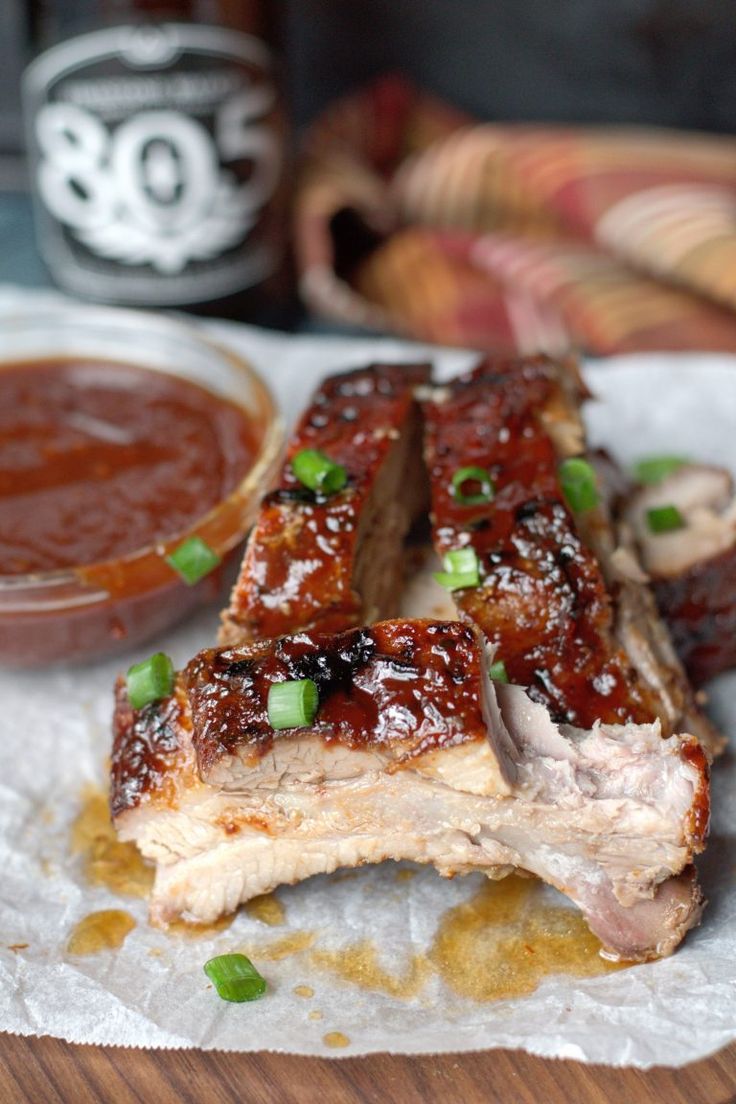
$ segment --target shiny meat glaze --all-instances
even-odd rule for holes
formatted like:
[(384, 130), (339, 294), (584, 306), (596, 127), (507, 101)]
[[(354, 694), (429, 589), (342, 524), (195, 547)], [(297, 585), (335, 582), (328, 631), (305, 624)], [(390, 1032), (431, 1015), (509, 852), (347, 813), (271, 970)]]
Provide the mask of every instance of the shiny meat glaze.
[[(512, 682), (529, 688), (530, 697), (547, 705), (556, 719), (587, 727), (600, 720), (606, 723), (647, 722), (658, 716), (657, 700), (637, 676), (627, 655), (613, 638), (614, 615), (603, 572), (591, 548), (583, 541), (562, 495), (557, 475), (560, 454), (581, 451), (581, 434), (571, 424), (564, 439), (565, 413), (571, 402), (559, 366), (541, 357), (522, 361), (488, 362), (442, 389), (438, 401), (425, 404), (427, 462), (430, 472), (434, 542), (439, 553), (472, 544), (480, 560), (482, 586), (454, 594), (462, 615), (476, 623), (497, 647)], [(497, 492), (492, 502), (478, 506), (459, 505), (452, 496), (451, 480), (455, 470), (472, 464), (489, 470)]]
[[(645, 569), (649, 574), (660, 611), (670, 630), (674, 644), (693, 682), (699, 685), (736, 665), (736, 502), (732, 477), (725, 469), (703, 464), (687, 464), (658, 484), (639, 488), (627, 496), (622, 509), (623, 517), (634, 533)], [(646, 511), (651, 508), (671, 504), (679, 508), (686, 527), (666, 534), (652, 534), (646, 522)]]
[[(221, 645), (275, 637), (304, 628), (336, 631), (393, 614), (393, 592), (400, 586), (400, 558), (403, 539), (416, 513), (426, 505), (426, 479), (422, 475), (419, 412), (413, 396), (416, 388), (430, 380), (430, 364), (379, 364), (328, 377), (317, 391), (290, 440), (277, 488), (265, 497), (247, 546), (241, 572), (222, 620)], [(348, 470), (347, 488), (329, 498), (316, 495), (296, 481), (290, 466), (291, 457), (304, 448), (317, 448)], [(360, 566), (361, 546), (373, 538), (370, 558), (381, 557), (381, 574), (396, 577), (396, 587), (374, 578), (378, 609), (365, 609), (360, 578), (370, 574), (370, 564)], [(397, 447), (401, 452), (391, 486), (382, 485), (382, 474)]]
[(319, 709), (311, 730), (328, 744), (337, 742), (351, 748), (386, 748), (399, 761), (436, 749), (485, 738), (486, 731), (481, 710), (481, 678), (480, 655), (474, 630), (457, 622), (390, 621), (332, 636), (305, 633), (244, 649), (202, 651), (188, 666), (185, 681), (193, 718), (193, 740), (201, 777), (209, 782), (220, 760), (236, 756), (246, 764), (254, 764), (272, 747), (276, 734), (268, 721), (267, 701), (270, 685), (289, 680), (312, 678), (319, 690)]
[[(432, 863), (445, 876), (476, 870), (498, 877), (516, 868), (528, 870), (566, 893), (580, 908), (611, 956), (642, 960), (670, 953), (700, 917), (702, 898), (689, 863), (702, 847), (708, 827), (708, 769), (697, 741), (687, 735), (662, 739), (659, 725), (594, 726), (589, 732), (558, 725), (518, 687), (492, 685), (485, 676), (485, 652), (470, 626), (406, 620), (377, 625), (366, 640), (362, 629), (322, 639), (299, 634), (289, 640), (221, 654), (207, 652), (177, 684), (176, 703), (131, 711), (122, 688), (119, 694), (113, 779), (116, 829), (157, 864), (151, 918), (164, 926), (178, 917), (207, 923), (259, 893), (340, 867), (401, 858)], [(309, 672), (321, 680), (322, 706), (312, 726), (266, 734), (263, 707), (266, 675), (302, 675)], [(226, 699), (235, 681), (235, 709), (204, 708), (204, 730), (198, 721), (204, 687), (211, 686), (214, 699), (223, 694), (222, 673), (226, 674)], [(213, 737), (218, 740), (208, 782), (200, 780), (194, 751), (211, 755)], [(238, 664), (251, 663), (245, 688), (243, 668), (231, 673), (234, 653)], [(221, 731), (207, 733), (210, 723), (228, 728), (226, 746)], [(141, 772), (145, 785), (129, 784)]]
[(235, 649), (207, 650), (197, 655), (177, 678), (174, 695), (136, 711), (130, 706), (124, 680), (116, 682), (110, 800), (113, 818), (152, 801), (166, 805), (176, 804), (182, 791), (212, 779), (221, 764), (228, 770), (236, 757), (246, 767), (253, 767), (279, 741), (302, 730), (274, 730), (268, 722), (267, 699), (271, 683), (309, 677), (318, 685), (321, 705), (311, 730), (327, 745), (336, 744), (355, 749), (368, 747), (383, 751), (397, 764), (428, 752), (487, 738), (487, 723), (482, 712), (482, 683), (486, 680), (485, 663), (474, 628), (459, 623), (417, 620), (381, 622), (369, 628), (330, 635), (304, 633)]
[(174, 695), (135, 711), (130, 704), (124, 679), (120, 678), (116, 681), (111, 765), (110, 807), (113, 818), (127, 809), (134, 808), (152, 797), (173, 800), (182, 770), (191, 770), (193, 763), (191, 751), (191, 714), (180, 676)]

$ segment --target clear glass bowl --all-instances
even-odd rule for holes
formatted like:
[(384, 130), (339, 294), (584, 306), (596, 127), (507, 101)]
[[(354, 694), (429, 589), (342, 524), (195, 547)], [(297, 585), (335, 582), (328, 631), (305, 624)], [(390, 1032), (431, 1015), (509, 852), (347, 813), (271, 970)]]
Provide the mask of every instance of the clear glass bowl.
[[(246, 361), (186, 323), (164, 316), (110, 308), (59, 305), (35, 307), (4, 312), (0, 327), (0, 358), (9, 363), (81, 356), (127, 363), (185, 378), (242, 407), (251, 419), (256, 447), (252, 466), (231, 493), (187, 531), (114, 560), (74, 568), (22, 575), (0, 575), (0, 664), (15, 667), (98, 658), (134, 646), (165, 628), (219, 592), (222, 574), (235, 555), (255, 515), (258, 502), (278, 458), (283, 433), (281, 421), (268, 387)], [(222, 557), (222, 567), (191, 588), (174, 575), (163, 558), (167, 551), (196, 532)]]

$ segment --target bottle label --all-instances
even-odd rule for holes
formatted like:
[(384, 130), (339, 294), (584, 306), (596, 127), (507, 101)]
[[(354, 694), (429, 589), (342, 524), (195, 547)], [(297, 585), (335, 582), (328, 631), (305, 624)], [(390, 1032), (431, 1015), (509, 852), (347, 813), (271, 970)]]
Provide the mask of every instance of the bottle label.
[(217, 27), (167, 23), (116, 27), (73, 38), (39, 56), (26, 71), (24, 92), (40, 246), (55, 280), (70, 291), (99, 300), (162, 306), (212, 301), (261, 282), (280, 262), (278, 217), (269, 207), (281, 174), (281, 136), (275, 120), (276, 94), (270, 75), (270, 53), (257, 38)]

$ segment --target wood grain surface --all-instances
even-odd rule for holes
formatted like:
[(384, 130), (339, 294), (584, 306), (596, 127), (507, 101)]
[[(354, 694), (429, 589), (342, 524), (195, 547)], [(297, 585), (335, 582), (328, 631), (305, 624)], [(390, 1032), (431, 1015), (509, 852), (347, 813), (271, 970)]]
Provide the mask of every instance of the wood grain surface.
[(236, 1055), (196, 1051), (150, 1051), (70, 1045), (52, 1038), (28, 1039), (8, 1035), (0, 1036), (0, 1104), (229, 1104), (402, 1104), (632, 1104), (728, 1104), (736, 1099), (736, 1044), (716, 1056), (681, 1070), (654, 1069), (647, 1073), (533, 1058), (521, 1052), (496, 1050), (470, 1054), (411, 1058), (384, 1055), (340, 1060), (298, 1058), (269, 1054)]

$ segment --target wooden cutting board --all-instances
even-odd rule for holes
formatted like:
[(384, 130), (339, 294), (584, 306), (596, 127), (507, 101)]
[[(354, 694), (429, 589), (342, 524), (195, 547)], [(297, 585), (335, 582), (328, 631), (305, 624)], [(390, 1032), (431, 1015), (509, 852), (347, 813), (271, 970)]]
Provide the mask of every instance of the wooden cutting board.
[[(680, 1070), (655, 1069), (646, 1073), (538, 1059), (517, 1051), (490, 1051), (460, 1055), (409, 1058), (384, 1055), (340, 1060), (309, 1059), (270, 1054), (237, 1055), (196, 1051), (145, 1051), (70, 1045), (51, 1038), (31, 1039), (0, 1035), (0, 1104), (208, 1104), (413, 1104), (654, 1104), (728, 1104), (736, 1099), (736, 1044), (709, 1059)], [(284, 1024), (284, 1043), (288, 1043), (288, 1024)]]

